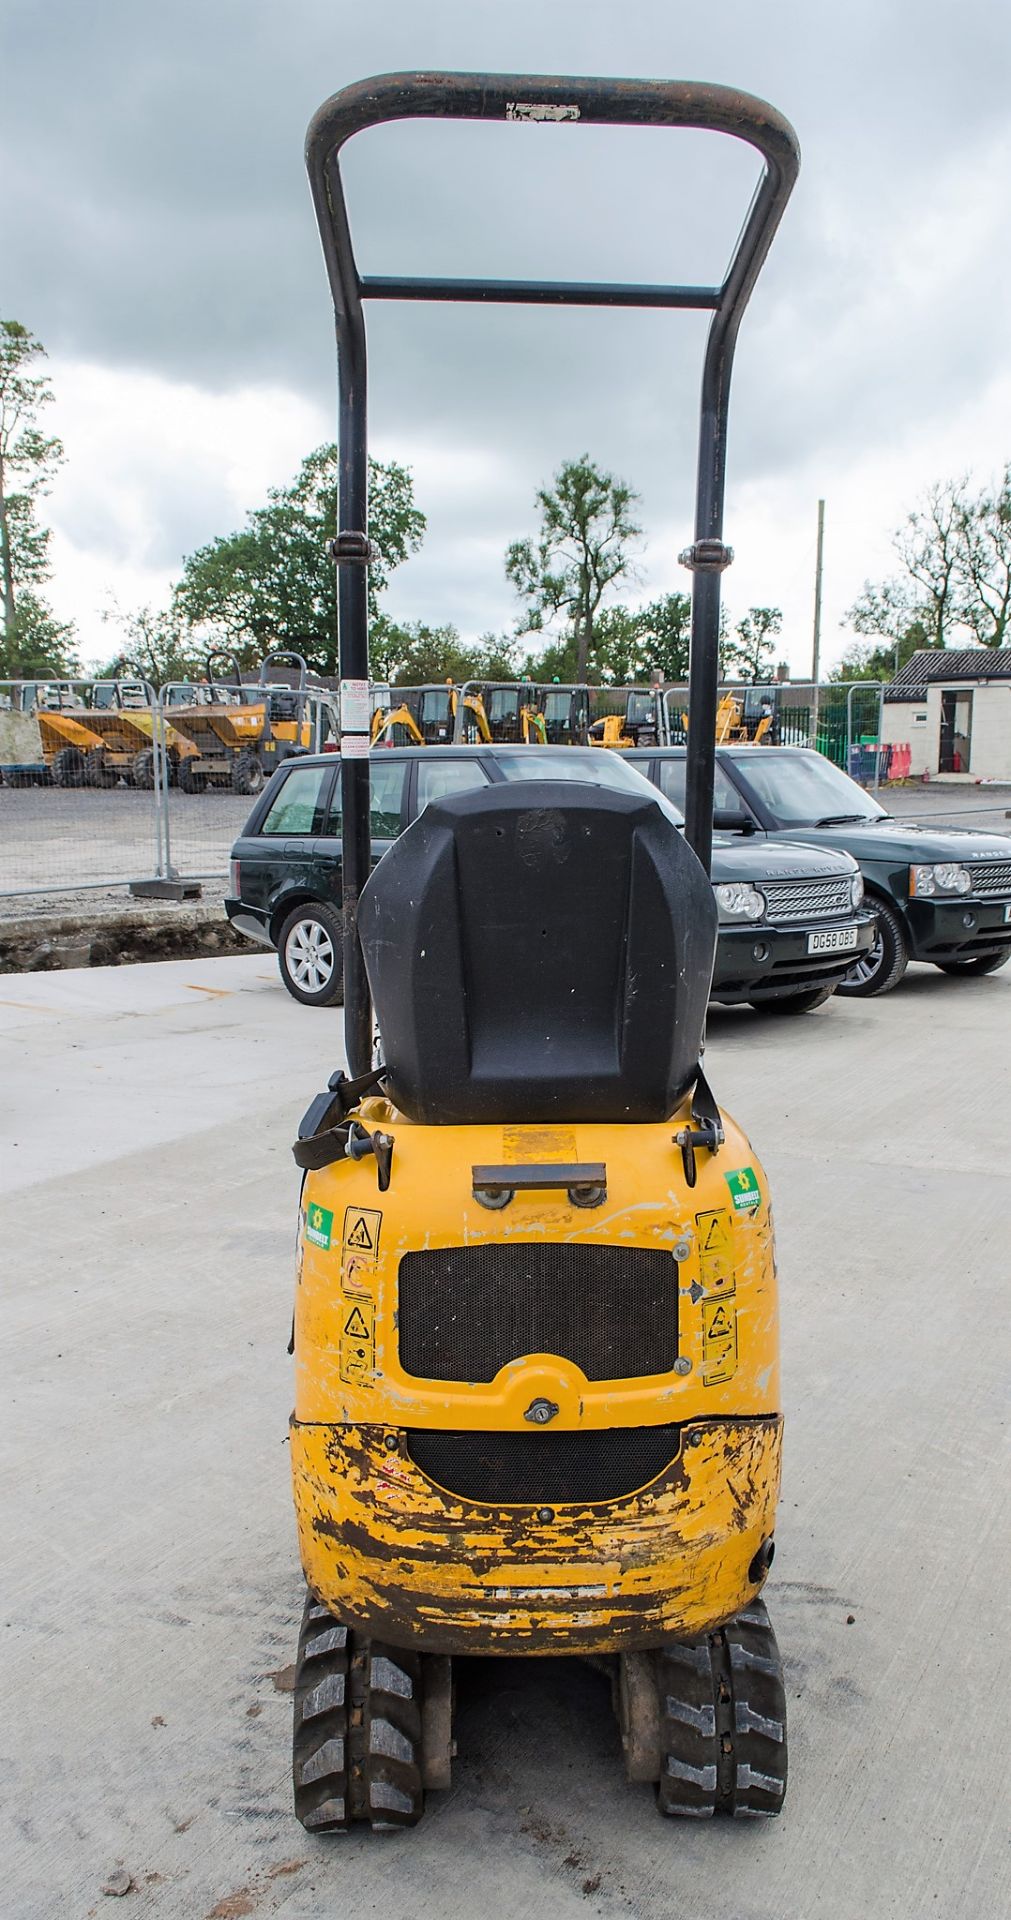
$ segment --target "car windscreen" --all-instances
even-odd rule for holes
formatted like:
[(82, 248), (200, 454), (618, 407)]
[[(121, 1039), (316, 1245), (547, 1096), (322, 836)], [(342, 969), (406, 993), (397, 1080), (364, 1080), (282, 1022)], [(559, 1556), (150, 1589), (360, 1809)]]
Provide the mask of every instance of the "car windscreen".
[(597, 784), (625, 790), (640, 791), (644, 777), (612, 750), (595, 748), (582, 751), (567, 746), (543, 748), (527, 747), (519, 749), (514, 753), (496, 752), (495, 762), (506, 779), (570, 779), (586, 784)]
[(738, 755), (730, 752), (728, 756), (738, 781), (781, 826), (811, 826), (881, 818), (885, 810), (853, 780), (815, 750), (760, 748)]
[[(658, 782), (660, 789), (674, 808), (684, 817), (686, 797), (686, 760), (682, 758), (661, 758), (658, 762)], [(727, 777), (717, 765), (714, 778), (714, 810), (739, 810), (739, 797)]]
[(565, 779), (641, 793), (644, 786), (653, 799), (658, 801), (679, 827), (684, 824), (681, 812), (657, 792), (641, 770), (630, 763), (616, 750), (602, 748), (582, 749), (561, 746), (556, 748), (522, 748), (513, 753), (496, 752), (495, 763), (506, 779)]

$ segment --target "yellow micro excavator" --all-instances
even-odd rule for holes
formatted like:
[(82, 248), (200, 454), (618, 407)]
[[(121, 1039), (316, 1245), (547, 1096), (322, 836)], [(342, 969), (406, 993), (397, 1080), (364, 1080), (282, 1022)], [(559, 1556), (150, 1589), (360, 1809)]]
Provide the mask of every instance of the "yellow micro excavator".
[(780, 1813), (786, 1785), (785, 1693), (775, 1639), (761, 1595), (772, 1559), (781, 1449), (776, 1278), (769, 1184), (744, 1132), (716, 1103), (700, 1065), (717, 922), (709, 883), (720, 592), (728, 389), (737, 328), (798, 171), (795, 135), (775, 109), (738, 91), (703, 84), (429, 73), (366, 80), (330, 98), (309, 126), (308, 165), (337, 318), (342, 448), (337, 561), (341, 676), (368, 681), (366, 360), (363, 306), (373, 288), (354, 263), (339, 164), (341, 145), (362, 128), (412, 117), (513, 123), (518, 146), (538, 124), (709, 128), (755, 147), (765, 167), (725, 279), (716, 287), (381, 279), (382, 297), (712, 308), (703, 376), (695, 537), (681, 559), (694, 573), (686, 834), (659, 796), (539, 777), (446, 796), (430, 804), (370, 873), (368, 732), (348, 731), (342, 742), (346, 1062), (307, 1109), (294, 1152), (303, 1176), (294, 1320), (295, 1406), (289, 1434), (298, 1535), (307, 1588), (295, 1677), (293, 1777), (297, 1818), (313, 1833), (401, 1829), (419, 1821), (427, 1792), (450, 1784), (454, 1657), (574, 1655), (608, 1668), (630, 1780), (654, 1785), (664, 1815), (758, 1817)]

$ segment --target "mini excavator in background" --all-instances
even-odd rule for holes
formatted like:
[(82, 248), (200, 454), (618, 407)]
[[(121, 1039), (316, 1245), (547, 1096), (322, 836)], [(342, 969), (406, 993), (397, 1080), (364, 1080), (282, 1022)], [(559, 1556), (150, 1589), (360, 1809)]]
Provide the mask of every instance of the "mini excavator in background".
[[(778, 1815), (786, 1785), (785, 1694), (775, 1639), (761, 1595), (772, 1558), (782, 1435), (773, 1226), (766, 1178), (744, 1134), (715, 1103), (700, 1065), (717, 924), (710, 883), (720, 585), (729, 379), (738, 326), (798, 171), (797, 141), (787, 121), (761, 101), (715, 85), (421, 72), (363, 81), (332, 97), (311, 122), (306, 155), (336, 314), (339, 361), (340, 519), (337, 540), (341, 683), (346, 1063), (307, 1110), (294, 1151), (303, 1176), (294, 1325), (295, 1407), (290, 1430), (295, 1507), (307, 1595), (297, 1658), (294, 1715), (294, 1809), (312, 1833), (399, 1829), (419, 1821), (426, 1791), (450, 1784), (454, 1655), (575, 1655), (609, 1667), (629, 1779), (654, 1783), (665, 1815)], [(695, 538), (681, 559), (693, 572), (686, 836), (657, 796), (541, 779), (498, 784), (431, 803), (370, 873), (365, 300), (376, 298), (711, 309), (703, 378)], [(758, 149), (765, 168), (724, 281), (714, 287), (362, 277), (353, 254), (338, 163), (343, 143), (362, 128), (413, 117), (526, 123), (719, 130)], [(373, 1065), (373, 1008), (384, 1064)]]

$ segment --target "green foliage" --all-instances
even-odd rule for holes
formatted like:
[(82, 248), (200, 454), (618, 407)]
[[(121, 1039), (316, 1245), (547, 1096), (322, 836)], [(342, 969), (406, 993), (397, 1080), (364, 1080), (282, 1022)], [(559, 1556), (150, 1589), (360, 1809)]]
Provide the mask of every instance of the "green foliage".
[(565, 623), (566, 640), (574, 643), (573, 678), (585, 681), (594, 649), (594, 628), (603, 597), (620, 579), (634, 577), (632, 544), (642, 532), (632, 515), (639, 497), (629, 486), (597, 468), (585, 453), (576, 461), (565, 462), (554, 477), (552, 489), (540, 488), (535, 499), (542, 519), (538, 536), (514, 542), (506, 552), (505, 575), (526, 603), (520, 632), (539, 633), (558, 621)]
[(468, 680), (491, 681), (515, 679), (519, 670), (516, 640), (487, 633), (476, 644), (464, 645), (456, 628), (449, 624), (434, 628), (420, 621), (397, 624), (381, 614), (371, 630), (370, 653), (373, 679), (387, 680), (393, 685), (408, 686), (452, 680), (459, 685)]
[(993, 647), (1008, 644), (1011, 634), (1011, 465), (1008, 461), (996, 482), (972, 493), (967, 475), (931, 487), (893, 535), (893, 544), (902, 571), (876, 584), (868, 581), (844, 620), (861, 636), (884, 643), (874, 648), (852, 645), (832, 677), (889, 679), (914, 650), (961, 642)]
[[(290, 488), (270, 490), (268, 504), (249, 513), (245, 529), (211, 542), (186, 559), (176, 594), (176, 608), (184, 623), (207, 634), (209, 644), (229, 644), (249, 666), (275, 647), (300, 651), (318, 673), (337, 672), (336, 578), (327, 546), (337, 531), (337, 448), (326, 444), (307, 456)], [(426, 519), (414, 502), (411, 474), (398, 464), (370, 461), (370, 534), (380, 556), (368, 571), (370, 620), (378, 620), (378, 599), (393, 569), (421, 545)]]
[(775, 642), (782, 629), (782, 614), (779, 608), (753, 606), (734, 628), (734, 637), (726, 640), (721, 650), (721, 663), (730, 676), (755, 684), (771, 679)]
[(72, 624), (58, 621), (42, 600), (29, 588), (23, 588), (17, 596), (16, 622), (9, 638), (6, 632), (0, 646), (0, 679), (50, 677), (58, 679), (73, 678), (82, 672), (76, 648)]
[(656, 599), (640, 610), (636, 617), (639, 629), (639, 650), (633, 662), (632, 678), (641, 682), (648, 681), (654, 671), (659, 672), (665, 682), (680, 683), (688, 679), (691, 621), (691, 595), (675, 591)]
[(56, 621), (39, 592), (51, 572), (49, 557), (50, 531), (39, 522), (38, 507), (64, 454), (59, 439), (43, 434), (38, 416), (54, 399), (48, 378), (34, 367), (45, 354), (40, 342), (18, 321), (0, 319), (0, 633), (0, 677), (14, 677), (43, 673), (66, 676), (74, 662), (71, 625)]
[(168, 609), (160, 610), (145, 606), (125, 614), (115, 606), (103, 613), (102, 618), (119, 629), (119, 650), (102, 669), (100, 677), (117, 678), (133, 673), (157, 688), (172, 682), (205, 677), (206, 656), (172, 604)]
[[(600, 609), (594, 621), (592, 649), (588, 661), (586, 681), (593, 685), (647, 684), (655, 671), (666, 681), (677, 683), (687, 679), (690, 641), (691, 597), (682, 593), (669, 593), (636, 610), (620, 605)], [(527, 655), (522, 668), (523, 676), (543, 684), (556, 680), (567, 684), (578, 680), (578, 649), (574, 633), (566, 638)]]
[(982, 490), (966, 507), (960, 529), (960, 557), (962, 588), (961, 614), (975, 641), (983, 647), (1005, 646), (1011, 637), (1011, 462), (1007, 462), (997, 483)]

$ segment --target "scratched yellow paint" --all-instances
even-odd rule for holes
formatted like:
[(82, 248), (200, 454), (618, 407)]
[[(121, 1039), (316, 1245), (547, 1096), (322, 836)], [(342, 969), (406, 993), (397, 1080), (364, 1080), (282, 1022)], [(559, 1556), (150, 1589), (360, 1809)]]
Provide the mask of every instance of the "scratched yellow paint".
[(749, 1423), (715, 1422), (686, 1427), (680, 1459), (645, 1490), (616, 1502), (554, 1507), (550, 1522), (539, 1522), (535, 1509), (483, 1505), (443, 1491), (401, 1454), (386, 1451), (384, 1427), (291, 1425), (293, 1483), (303, 1565), (309, 1585), (337, 1617), (359, 1625), (365, 1620), (400, 1645), (416, 1641), (431, 1651), (458, 1653), (617, 1651), (648, 1647), (670, 1637), (693, 1637), (733, 1617), (759, 1588), (747, 1570), (773, 1528), (779, 1480), (781, 1421), (775, 1417)]
[[(780, 1423), (775, 1259), (765, 1176), (744, 1135), (725, 1114), (726, 1144), (718, 1155), (697, 1154), (697, 1186), (689, 1189), (674, 1134), (688, 1122), (687, 1108), (660, 1126), (565, 1125), (566, 1157), (607, 1165), (607, 1198), (599, 1208), (573, 1208), (563, 1189), (517, 1194), (501, 1211), (482, 1207), (472, 1195), (471, 1167), (518, 1160), (518, 1129), (414, 1126), (380, 1099), (358, 1109), (363, 1125), (386, 1128), (395, 1138), (391, 1187), (379, 1194), (375, 1159), (343, 1160), (307, 1175), (302, 1205), (333, 1215), (331, 1245), (322, 1248), (301, 1234), (295, 1308), (296, 1390), (291, 1458), (303, 1565), (312, 1588), (339, 1614), (379, 1612), (437, 1650), (494, 1650), (517, 1636), (534, 1650), (613, 1647), (652, 1644), (660, 1634), (698, 1632), (739, 1610), (761, 1585), (747, 1576), (755, 1551), (772, 1532), (779, 1477)], [(490, 1383), (429, 1381), (407, 1375), (400, 1366), (396, 1330), (398, 1266), (408, 1251), (510, 1242), (632, 1246), (670, 1251), (678, 1289), (678, 1368), (666, 1374), (591, 1382), (564, 1356), (520, 1353)], [(406, 1429), (530, 1432), (523, 1413), (537, 1397), (557, 1405), (552, 1432), (683, 1423), (681, 1452), (668, 1474), (626, 1499), (590, 1507), (560, 1506), (541, 1538), (526, 1507), (519, 1527), (516, 1508), (462, 1502), (416, 1469), (397, 1438)], [(762, 1196), (756, 1208), (736, 1213), (724, 1171), (752, 1168)], [(475, 1570), (484, 1562), (495, 1566), (506, 1598), (495, 1599)]]

